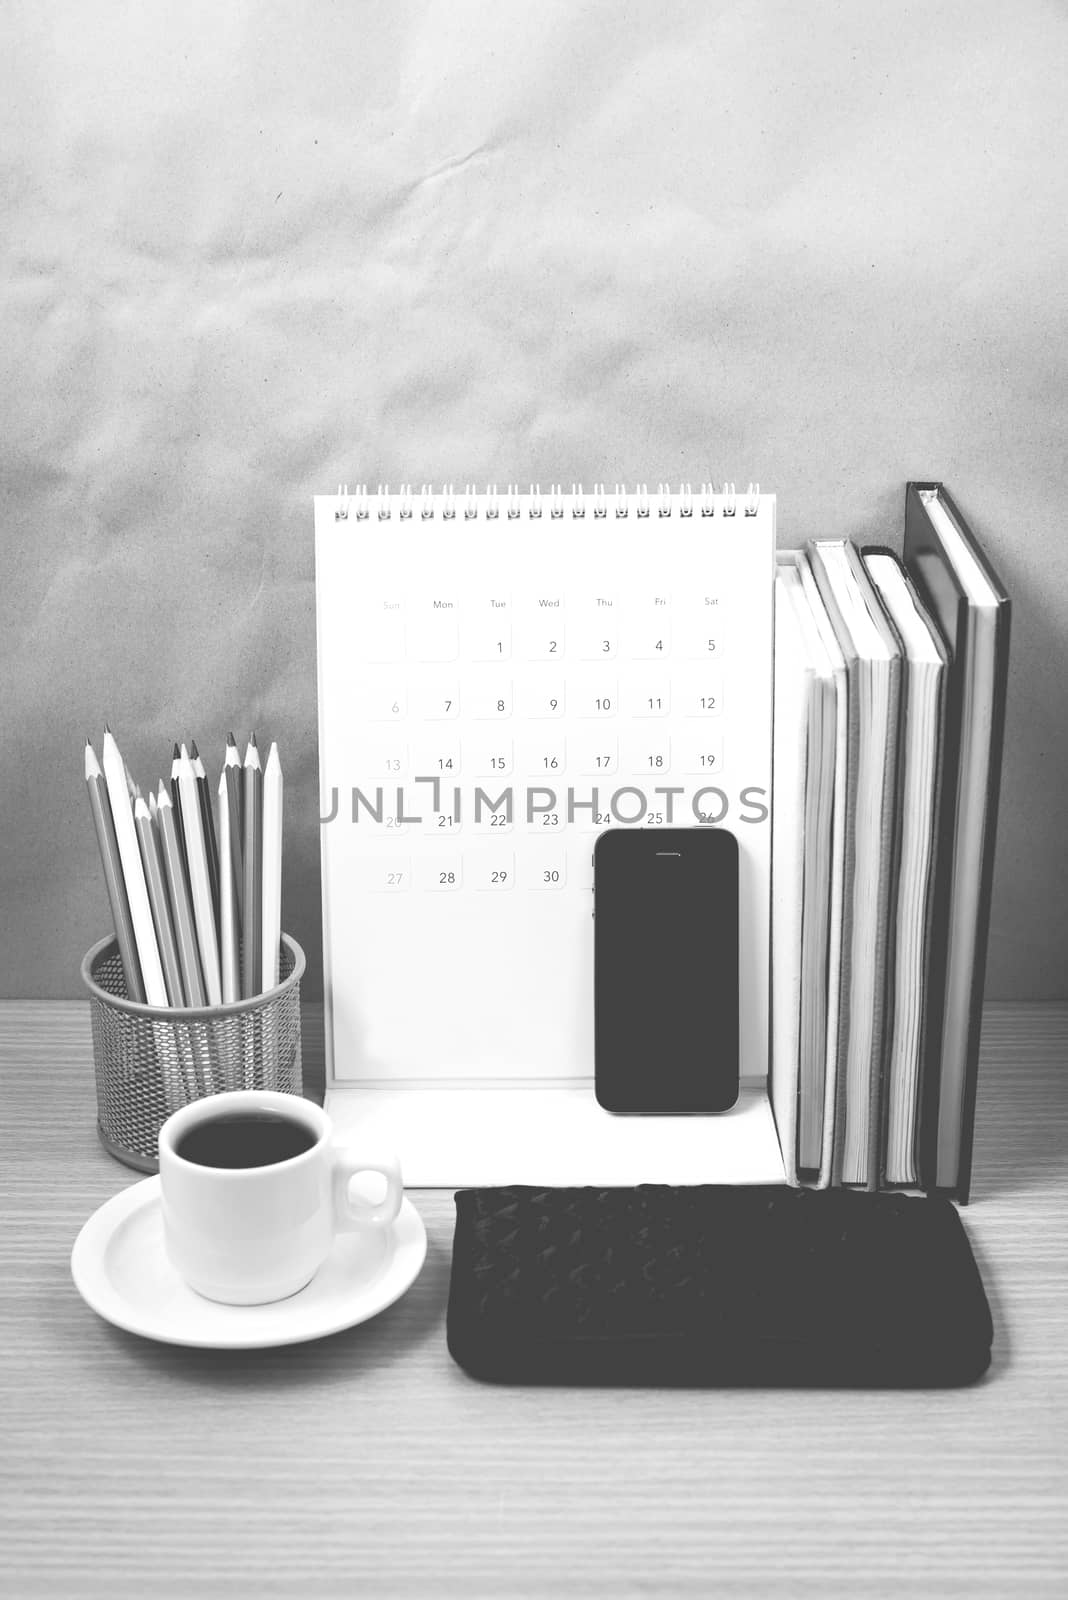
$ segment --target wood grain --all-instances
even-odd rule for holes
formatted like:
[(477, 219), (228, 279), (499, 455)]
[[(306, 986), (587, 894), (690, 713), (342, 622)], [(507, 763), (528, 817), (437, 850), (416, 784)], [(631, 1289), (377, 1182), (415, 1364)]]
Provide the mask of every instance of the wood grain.
[(431, 1234), (427, 1268), (405, 1300), (368, 1325), (309, 1346), (249, 1354), (186, 1352), (114, 1331), (83, 1306), (69, 1279), (69, 1251), (82, 1220), (133, 1177), (97, 1145), (88, 1015), (80, 1003), (9, 1003), (0, 1007), (0, 1082), (3, 1086), (0, 1264), (2, 1567), (14, 1596), (362, 1595), (482, 1596), (562, 1594), (782, 1596), (1062, 1596), (1068, 1589), (1066, 1218), (1068, 1214), (1068, 1005), (995, 1005), (986, 1011), (973, 1201), (964, 1213), (989, 1289), (997, 1333), (992, 1373), (972, 1390), (916, 1394), (513, 1390), (478, 1386), (451, 1364), (443, 1340), (453, 1200), (443, 1191), (414, 1194)]

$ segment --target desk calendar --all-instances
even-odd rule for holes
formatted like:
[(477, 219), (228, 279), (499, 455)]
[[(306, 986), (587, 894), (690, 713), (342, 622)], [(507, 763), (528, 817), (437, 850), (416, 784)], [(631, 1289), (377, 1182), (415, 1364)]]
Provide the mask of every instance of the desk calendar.
[[(551, 492), (344, 492), (315, 499), (321, 814), (328, 1091), (334, 1116), (395, 1140), (409, 1183), (708, 1181), (740, 1159), (746, 1181), (781, 1181), (782, 1169), (764, 1092), (767, 1063), (774, 496), (703, 491)], [(740, 842), (741, 1100), (722, 1118), (616, 1118), (596, 1107), (592, 1089), (593, 841), (606, 827), (729, 826)]]

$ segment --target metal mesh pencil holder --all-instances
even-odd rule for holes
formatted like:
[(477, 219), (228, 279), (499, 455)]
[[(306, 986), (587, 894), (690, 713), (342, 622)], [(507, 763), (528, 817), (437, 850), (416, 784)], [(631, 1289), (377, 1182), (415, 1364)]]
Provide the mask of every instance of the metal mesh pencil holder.
[(281, 934), (278, 986), (250, 999), (209, 1008), (159, 1008), (129, 1000), (117, 941), (112, 937), (95, 944), (82, 961), (82, 977), (90, 997), (99, 1136), (107, 1151), (124, 1163), (146, 1173), (158, 1171), (158, 1131), (168, 1116), (185, 1104), (208, 1095), (233, 1089), (268, 1089), (300, 1095), (303, 1090), (299, 984), (306, 965), (302, 948), (287, 935)]

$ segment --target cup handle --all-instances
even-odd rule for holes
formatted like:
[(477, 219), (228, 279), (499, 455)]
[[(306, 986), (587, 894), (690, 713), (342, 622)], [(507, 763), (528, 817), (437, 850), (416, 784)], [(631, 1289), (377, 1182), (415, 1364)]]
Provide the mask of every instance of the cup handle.
[[(398, 1159), (392, 1155), (366, 1158), (356, 1149), (342, 1146), (333, 1152), (332, 1190), (336, 1223), (339, 1228), (351, 1230), (369, 1226), (387, 1226), (398, 1216), (404, 1196), (404, 1187)], [(383, 1201), (375, 1205), (351, 1193), (351, 1181), (355, 1176), (365, 1172), (379, 1173), (386, 1179), (387, 1189)]]

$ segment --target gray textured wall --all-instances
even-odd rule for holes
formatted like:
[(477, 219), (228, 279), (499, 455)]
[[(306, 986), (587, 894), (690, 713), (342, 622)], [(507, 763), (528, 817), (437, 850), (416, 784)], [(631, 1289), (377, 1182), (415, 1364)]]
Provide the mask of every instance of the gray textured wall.
[(108, 917), (82, 783), (82, 740), (109, 718), (141, 783), (165, 771), (173, 738), (193, 735), (214, 756), (228, 727), (279, 739), (288, 768), (285, 921), (319, 962), (311, 495), (347, 481), (756, 479), (778, 493), (783, 543), (822, 533), (896, 542), (907, 477), (943, 477), (983, 538), (1015, 601), (1012, 677), (988, 989), (996, 997), (1065, 995), (1068, 891), (1060, 801), (1068, 786), (1061, 689), (1068, 677), (1068, 549), (1063, 534), (1068, 342), (1064, 73), (1068, 18), (1040, 0), (896, 5), (496, 3), (167, 5), (8, 0), (0, 75), (0, 150), (5, 208), (0, 304), (2, 515), (0, 823), (0, 992), (11, 997), (76, 995), (81, 955)]

